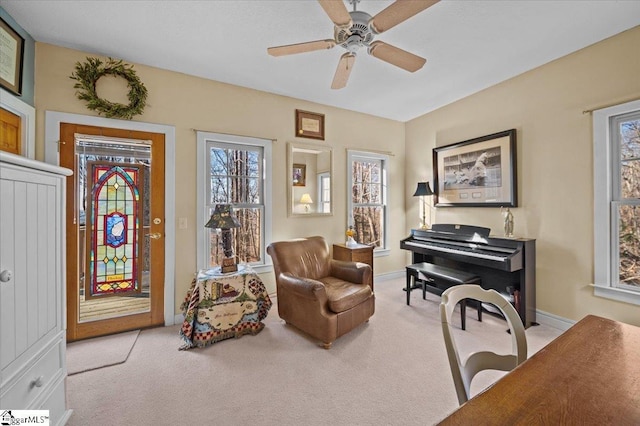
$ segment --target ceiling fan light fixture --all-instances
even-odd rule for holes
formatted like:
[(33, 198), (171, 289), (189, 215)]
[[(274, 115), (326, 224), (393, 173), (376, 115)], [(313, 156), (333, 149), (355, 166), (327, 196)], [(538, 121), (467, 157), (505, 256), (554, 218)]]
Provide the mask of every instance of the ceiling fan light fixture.
[(352, 20), (352, 25), (348, 28), (340, 28), (336, 26), (334, 30), (334, 38), (337, 44), (352, 52), (358, 49), (358, 47), (367, 46), (373, 41), (374, 35), (370, 28), (369, 23), (371, 16), (365, 12), (357, 11), (350, 12)]

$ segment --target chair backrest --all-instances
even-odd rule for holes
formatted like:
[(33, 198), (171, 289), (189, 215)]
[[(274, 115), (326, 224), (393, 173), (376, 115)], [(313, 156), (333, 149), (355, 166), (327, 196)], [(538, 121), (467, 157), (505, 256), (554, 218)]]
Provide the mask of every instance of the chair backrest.
[[(473, 377), (479, 372), (485, 370), (494, 370), (509, 371), (527, 359), (527, 345), (524, 327), (516, 310), (510, 303), (495, 290), (485, 290), (477, 285), (461, 285), (448, 288), (442, 295), (440, 310), (442, 328), (450, 366), (460, 406), (470, 398), (470, 388)], [(465, 362), (461, 362), (452, 332), (452, 315), (455, 307), (462, 299), (472, 299), (482, 302), (492, 304), (502, 312), (508, 324), (512, 340), (512, 355), (501, 355), (489, 351), (475, 352), (469, 355)], [(470, 327), (467, 323), (467, 333)]]
[(292, 275), (314, 279), (319, 279), (328, 276), (330, 271), (330, 256), (329, 247), (325, 240), (322, 236), (313, 236), (313, 237), (294, 239), (285, 241), (273, 242), (266, 248), (273, 261), (275, 275), (277, 280), (281, 273), (291, 273)]

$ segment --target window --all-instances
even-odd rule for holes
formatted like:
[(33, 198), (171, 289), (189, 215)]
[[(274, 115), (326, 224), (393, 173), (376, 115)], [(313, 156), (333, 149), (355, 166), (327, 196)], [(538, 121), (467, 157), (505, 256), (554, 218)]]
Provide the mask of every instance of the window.
[(354, 238), (358, 243), (363, 244), (373, 245), (377, 253), (388, 251), (386, 232), (388, 220), (387, 207), (387, 172), (388, 156), (374, 153), (353, 151), (348, 151), (348, 169), (347, 173), (349, 198), (348, 199), (348, 216), (347, 221), (349, 225), (354, 227), (356, 234)]
[(271, 190), (270, 185), (271, 141), (261, 139), (202, 132), (197, 132), (198, 150), (198, 250), (199, 268), (211, 268), (220, 264), (223, 256), (219, 231), (203, 227), (218, 204), (231, 204), (236, 218), (240, 223), (240, 227), (232, 230), (234, 253), (238, 262), (251, 264), (258, 272), (265, 263), (265, 241), (270, 240), (271, 217), (270, 196)]
[(594, 216), (595, 294), (625, 302), (640, 304), (640, 100), (595, 111), (593, 115), (594, 141)]
[(330, 172), (318, 173), (318, 180), (317, 184), (318, 192), (317, 198), (319, 201), (319, 213), (331, 213), (331, 176)]

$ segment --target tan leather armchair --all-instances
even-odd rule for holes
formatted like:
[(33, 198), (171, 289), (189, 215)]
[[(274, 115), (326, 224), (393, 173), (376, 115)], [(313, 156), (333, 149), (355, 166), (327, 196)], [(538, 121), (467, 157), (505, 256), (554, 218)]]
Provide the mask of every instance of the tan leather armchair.
[(373, 281), (371, 268), (368, 264), (335, 260), (330, 258), (329, 247), (322, 236), (311, 237), (271, 243), (267, 248), (267, 252), (273, 259), (277, 290), (278, 313), (283, 320), (322, 342), (325, 349), (329, 349), (334, 340), (350, 331), (359, 325), (369, 320), (375, 309), (375, 296), (369, 283)]

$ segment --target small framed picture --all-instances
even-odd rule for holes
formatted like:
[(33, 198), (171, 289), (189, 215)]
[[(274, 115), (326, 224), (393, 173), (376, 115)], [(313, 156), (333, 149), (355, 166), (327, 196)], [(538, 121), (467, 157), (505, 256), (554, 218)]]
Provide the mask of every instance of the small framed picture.
[(325, 139), (324, 122), (324, 115), (306, 111), (298, 110), (296, 108), (295, 112), (296, 120), (295, 119), (296, 124), (295, 135), (298, 137), (302, 137), (323, 140)]
[(2, 59), (0, 62), (0, 86), (17, 95), (21, 95), (22, 89), (22, 74), (24, 51), (24, 39), (2, 19), (0, 19), (0, 43), (2, 54)]
[(292, 176), (293, 182), (293, 186), (306, 186), (306, 164), (293, 164)]

